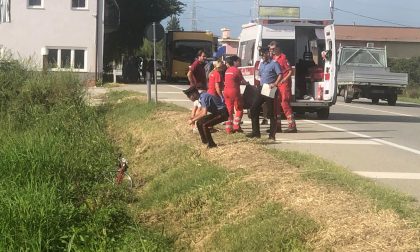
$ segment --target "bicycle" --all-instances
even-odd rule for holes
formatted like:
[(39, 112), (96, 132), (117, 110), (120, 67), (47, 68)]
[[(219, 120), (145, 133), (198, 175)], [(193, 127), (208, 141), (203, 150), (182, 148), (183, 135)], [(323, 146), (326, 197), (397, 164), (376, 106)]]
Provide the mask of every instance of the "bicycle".
[(109, 172), (109, 176), (107, 176), (107, 180), (113, 184), (119, 186), (121, 186), (127, 188), (133, 188), (133, 182), (132, 178), (128, 172), (128, 161), (120, 154), (118, 158), (118, 161), (116, 169), (114, 169)]

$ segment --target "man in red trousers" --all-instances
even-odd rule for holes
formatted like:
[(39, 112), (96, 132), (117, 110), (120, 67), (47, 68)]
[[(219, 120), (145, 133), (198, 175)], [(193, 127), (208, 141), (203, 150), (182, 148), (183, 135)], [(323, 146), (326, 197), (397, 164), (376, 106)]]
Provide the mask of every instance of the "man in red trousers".
[[(278, 87), (279, 91), (278, 93), (279, 97), (280, 106), (275, 107), (277, 111), (278, 121), (280, 122), (280, 107), (281, 106), (285, 115), (287, 119), (288, 124), (288, 128), (282, 132), (285, 133), (296, 133), (297, 131), (296, 124), (293, 112), (290, 104), (291, 100), (291, 80), (292, 70), (290, 65), (285, 54), (283, 54), (279, 46), (276, 41), (272, 41), (269, 45), (269, 50), (272, 55), (273, 59), (279, 63), (282, 73), (282, 78)], [(278, 132), (281, 132), (281, 123), (279, 123), (278, 123), (277, 128)]]

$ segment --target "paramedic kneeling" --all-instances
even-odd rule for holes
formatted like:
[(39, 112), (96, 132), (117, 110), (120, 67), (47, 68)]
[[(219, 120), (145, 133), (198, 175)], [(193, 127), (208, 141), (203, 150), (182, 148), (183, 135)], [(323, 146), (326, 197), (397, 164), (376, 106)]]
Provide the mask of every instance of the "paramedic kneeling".
[[(197, 121), (197, 128), (201, 137), (201, 141), (205, 144), (207, 144), (207, 148), (212, 148), (217, 146), (213, 140), (211, 135), (210, 128), (215, 125), (225, 121), (228, 119), (228, 112), (225, 105), (220, 97), (211, 95), (206, 92), (199, 93), (195, 87), (191, 87), (183, 91), (192, 102), (199, 100), (201, 107), (200, 111), (192, 118), (187, 122), (192, 125)], [(211, 114), (207, 114), (208, 111)]]

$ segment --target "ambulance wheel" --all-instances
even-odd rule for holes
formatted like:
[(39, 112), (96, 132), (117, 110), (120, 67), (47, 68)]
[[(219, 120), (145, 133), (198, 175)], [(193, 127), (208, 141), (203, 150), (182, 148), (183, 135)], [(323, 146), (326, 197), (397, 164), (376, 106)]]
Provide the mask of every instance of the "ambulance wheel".
[(330, 108), (329, 107), (327, 108), (323, 108), (317, 111), (317, 115), (318, 119), (323, 120), (327, 120), (329, 116), (330, 112)]
[(379, 104), (379, 98), (372, 98), (372, 104), (376, 104), (374, 105)]

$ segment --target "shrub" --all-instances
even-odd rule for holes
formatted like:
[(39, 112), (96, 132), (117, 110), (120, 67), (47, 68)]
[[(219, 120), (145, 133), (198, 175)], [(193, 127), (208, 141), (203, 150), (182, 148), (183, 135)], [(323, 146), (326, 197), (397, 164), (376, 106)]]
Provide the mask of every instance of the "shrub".
[(413, 57), (409, 59), (388, 59), (388, 64), (392, 72), (399, 72), (408, 73), (409, 77), (409, 84), (412, 86), (420, 86), (420, 57)]
[(420, 85), (411, 85), (413, 86), (409, 86), (405, 89), (404, 93), (406, 97), (413, 98), (417, 99), (420, 98)]

